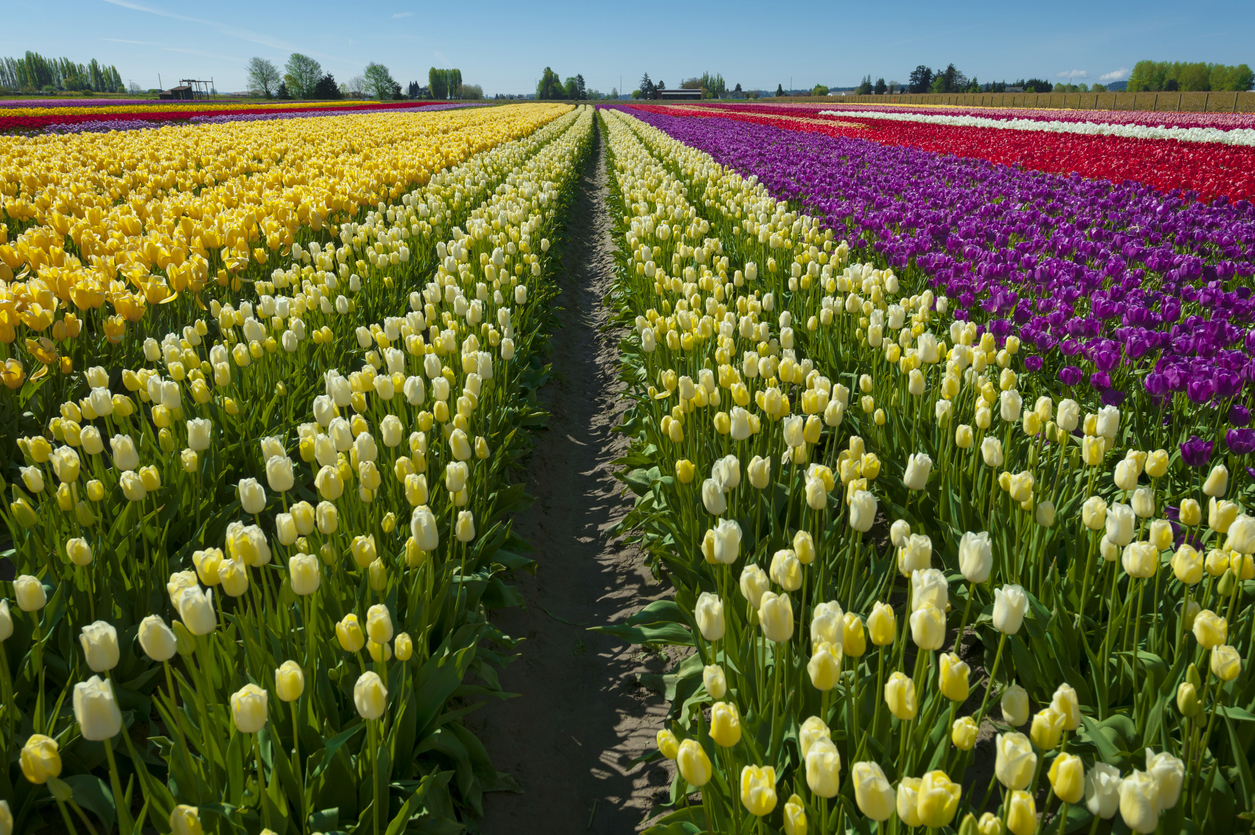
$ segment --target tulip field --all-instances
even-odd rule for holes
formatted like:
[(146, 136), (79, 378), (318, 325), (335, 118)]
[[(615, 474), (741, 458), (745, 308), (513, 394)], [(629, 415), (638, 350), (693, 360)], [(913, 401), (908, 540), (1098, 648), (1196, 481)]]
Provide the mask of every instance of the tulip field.
[[(1255, 817), (1255, 434), (1247, 385), (1255, 381), (1255, 120), (1248, 116), (776, 105), (524, 105), (237, 113), (111, 123), (86, 113), (32, 114), (0, 137), (0, 470), (10, 581), (0, 582), (0, 835), (50, 826), (76, 833), (477, 833), (491, 792), (517, 788), (462, 719), (505, 698), (498, 671), (529, 646), (494, 625), (494, 611), (523, 604), (512, 574), (567, 570), (512, 531), (524, 508), (530, 431), (546, 422), (536, 396), (547, 382), (565, 229), (588, 165), (604, 154), (616, 254), (610, 295), (627, 408), (619, 473), (631, 510), (619, 524), (674, 593), (597, 630), (676, 658), (663, 681), (668, 711), (645, 762), (668, 769), (670, 787), (643, 828), (650, 833), (1248, 833)], [(519, 699), (564, 699), (541, 683)]]

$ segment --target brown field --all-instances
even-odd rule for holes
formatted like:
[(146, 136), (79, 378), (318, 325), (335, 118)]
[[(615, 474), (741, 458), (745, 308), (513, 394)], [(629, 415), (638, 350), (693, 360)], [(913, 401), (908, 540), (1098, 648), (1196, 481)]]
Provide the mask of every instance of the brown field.
[(1054, 93), (956, 94), (886, 95), (768, 98), (758, 99), (763, 102), (784, 103), (789, 102), (859, 104), (899, 104), (946, 105), (972, 107), (996, 107), (1078, 109), (1244, 113), (1255, 112), (1255, 92), (1224, 92)]

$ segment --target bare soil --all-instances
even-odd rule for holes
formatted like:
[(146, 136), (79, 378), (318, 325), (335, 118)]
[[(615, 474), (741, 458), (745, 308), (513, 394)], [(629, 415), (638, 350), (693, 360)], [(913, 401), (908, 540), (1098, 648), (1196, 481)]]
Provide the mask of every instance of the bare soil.
[(674, 663), (670, 655), (647, 652), (587, 628), (622, 621), (648, 603), (671, 593), (644, 566), (642, 553), (613, 535), (612, 528), (631, 507), (614, 476), (612, 462), (623, 453), (627, 439), (613, 431), (628, 404), (617, 376), (619, 333), (603, 329), (612, 314), (602, 303), (613, 280), (614, 245), (606, 202), (605, 151), (599, 134), (571, 216), (561, 274), (557, 332), (552, 341), (552, 377), (540, 393), (551, 419), (529, 460), (529, 491), (538, 501), (514, 523), (516, 531), (536, 548), (537, 575), (517, 578), (527, 608), (498, 611), (493, 621), (509, 635), (525, 637), (517, 658), (501, 674), (502, 687), (520, 697), (486, 706), (468, 724), (483, 740), (496, 768), (515, 776), (522, 794), (496, 793), (486, 796), (482, 832), (488, 835), (534, 832), (618, 834), (636, 832), (657, 800), (665, 800), (672, 774), (669, 761), (633, 765), (635, 759), (653, 748), (668, 707), (661, 695), (639, 685), (642, 674), (668, 672)]

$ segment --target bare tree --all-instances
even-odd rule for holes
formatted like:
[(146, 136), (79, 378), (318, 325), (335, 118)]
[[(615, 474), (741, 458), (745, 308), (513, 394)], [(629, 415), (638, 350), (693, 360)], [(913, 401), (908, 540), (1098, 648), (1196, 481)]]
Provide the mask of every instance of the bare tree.
[(359, 99), (364, 97), (364, 92), (366, 84), (365, 78), (361, 74), (350, 77), (345, 83), (348, 98)]
[(248, 89), (255, 94), (269, 98), (275, 93), (281, 80), (280, 72), (271, 61), (260, 57), (253, 57), (249, 62), (247, 68), (247, 75)]

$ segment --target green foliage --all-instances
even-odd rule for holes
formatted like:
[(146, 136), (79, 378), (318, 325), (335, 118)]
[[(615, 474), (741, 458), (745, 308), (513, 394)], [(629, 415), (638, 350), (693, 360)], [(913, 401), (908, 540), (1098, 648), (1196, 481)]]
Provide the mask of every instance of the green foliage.
[[(888, 86), (884, 78), (882, 77), (877, 79), (874, 89), (874, 93), (878, 95), (883, 95), (888, 91)], [(826, 96), (826, 87), (824, 93)]]
[(1041, 79), (1031, 78), (1023, 83), (1024, 92), (1029, 93), (1049, 93), (1053, 91), (1054, 86), (1051, 82)]
[(537, 86), (536, 96), (537, 100), (557, 100), (565, 98), (567, 94), (566, 88), (556, 73), (550, 67), (546, 67)]
[(115, 93), (123, 84), (116, 67), (102, 65), (94, 58), (87, 64), (77, 64), (67, 58), (51, 59), (29, 50), (22, 58), (0, 58), (0, 88), (16, 91), (47, 91), (70, 90)]
[(873, 84), (870, 75), (866, 75), (855, 89), (855, 95), (870, 95), (873, 90)]
[(909, 78), (909, 92), (915, 94), (925, 93), (929, 91), (931, 87), (933, 79), (933, 74), (931, 69), (925, 65), (921, 64), (914, 69)]
[(392, 77), (387, 67), (377, 62), (370, 62), (365, 69), (364, 76), (366, 85), (365, 90), (369, 95), (382, 101), (394, 96), (394, 91), (399, 85)]
[(816, 84), (811, 93), (812, 96), (827, 96), (829, 92), (829, 88), (825, 85), (820, 84)]
[(294, 99), (307, 99), (313, 97), (315, 89), (323, 75), (321, 65), (315, 59), (300, 53), (293, 53), (289, 58), (285, 66), (284, 82), (288, 91)]
[(311, 98), (321, 100), (334, 100), (342, 98), (342, 94), (331, 73), (326, 73), (315, 86)]
[(461, 97), (460, 92), (462, 85), (462, 75), (460, 69), (439, 69), (432, 67), (429, 71), (429, 85), (432, 98), (440, 100)]
[(253, 57), (249, 62), (246, 69), (248, 89), (251, 93), (269, 98), (274, 95), (281, 80), (281, 75), (277, 67), (270, 60), (259, 57)]
[(1163, 62), (1144, 60), (1136, 64), (1129, 79), (1127, 88), (1128, 92), (1151, 91), (1239, 91), (1252, 89), (1255, 85), (1255, 74), (1247, 64), (1233, 66), (1208, 63)]

